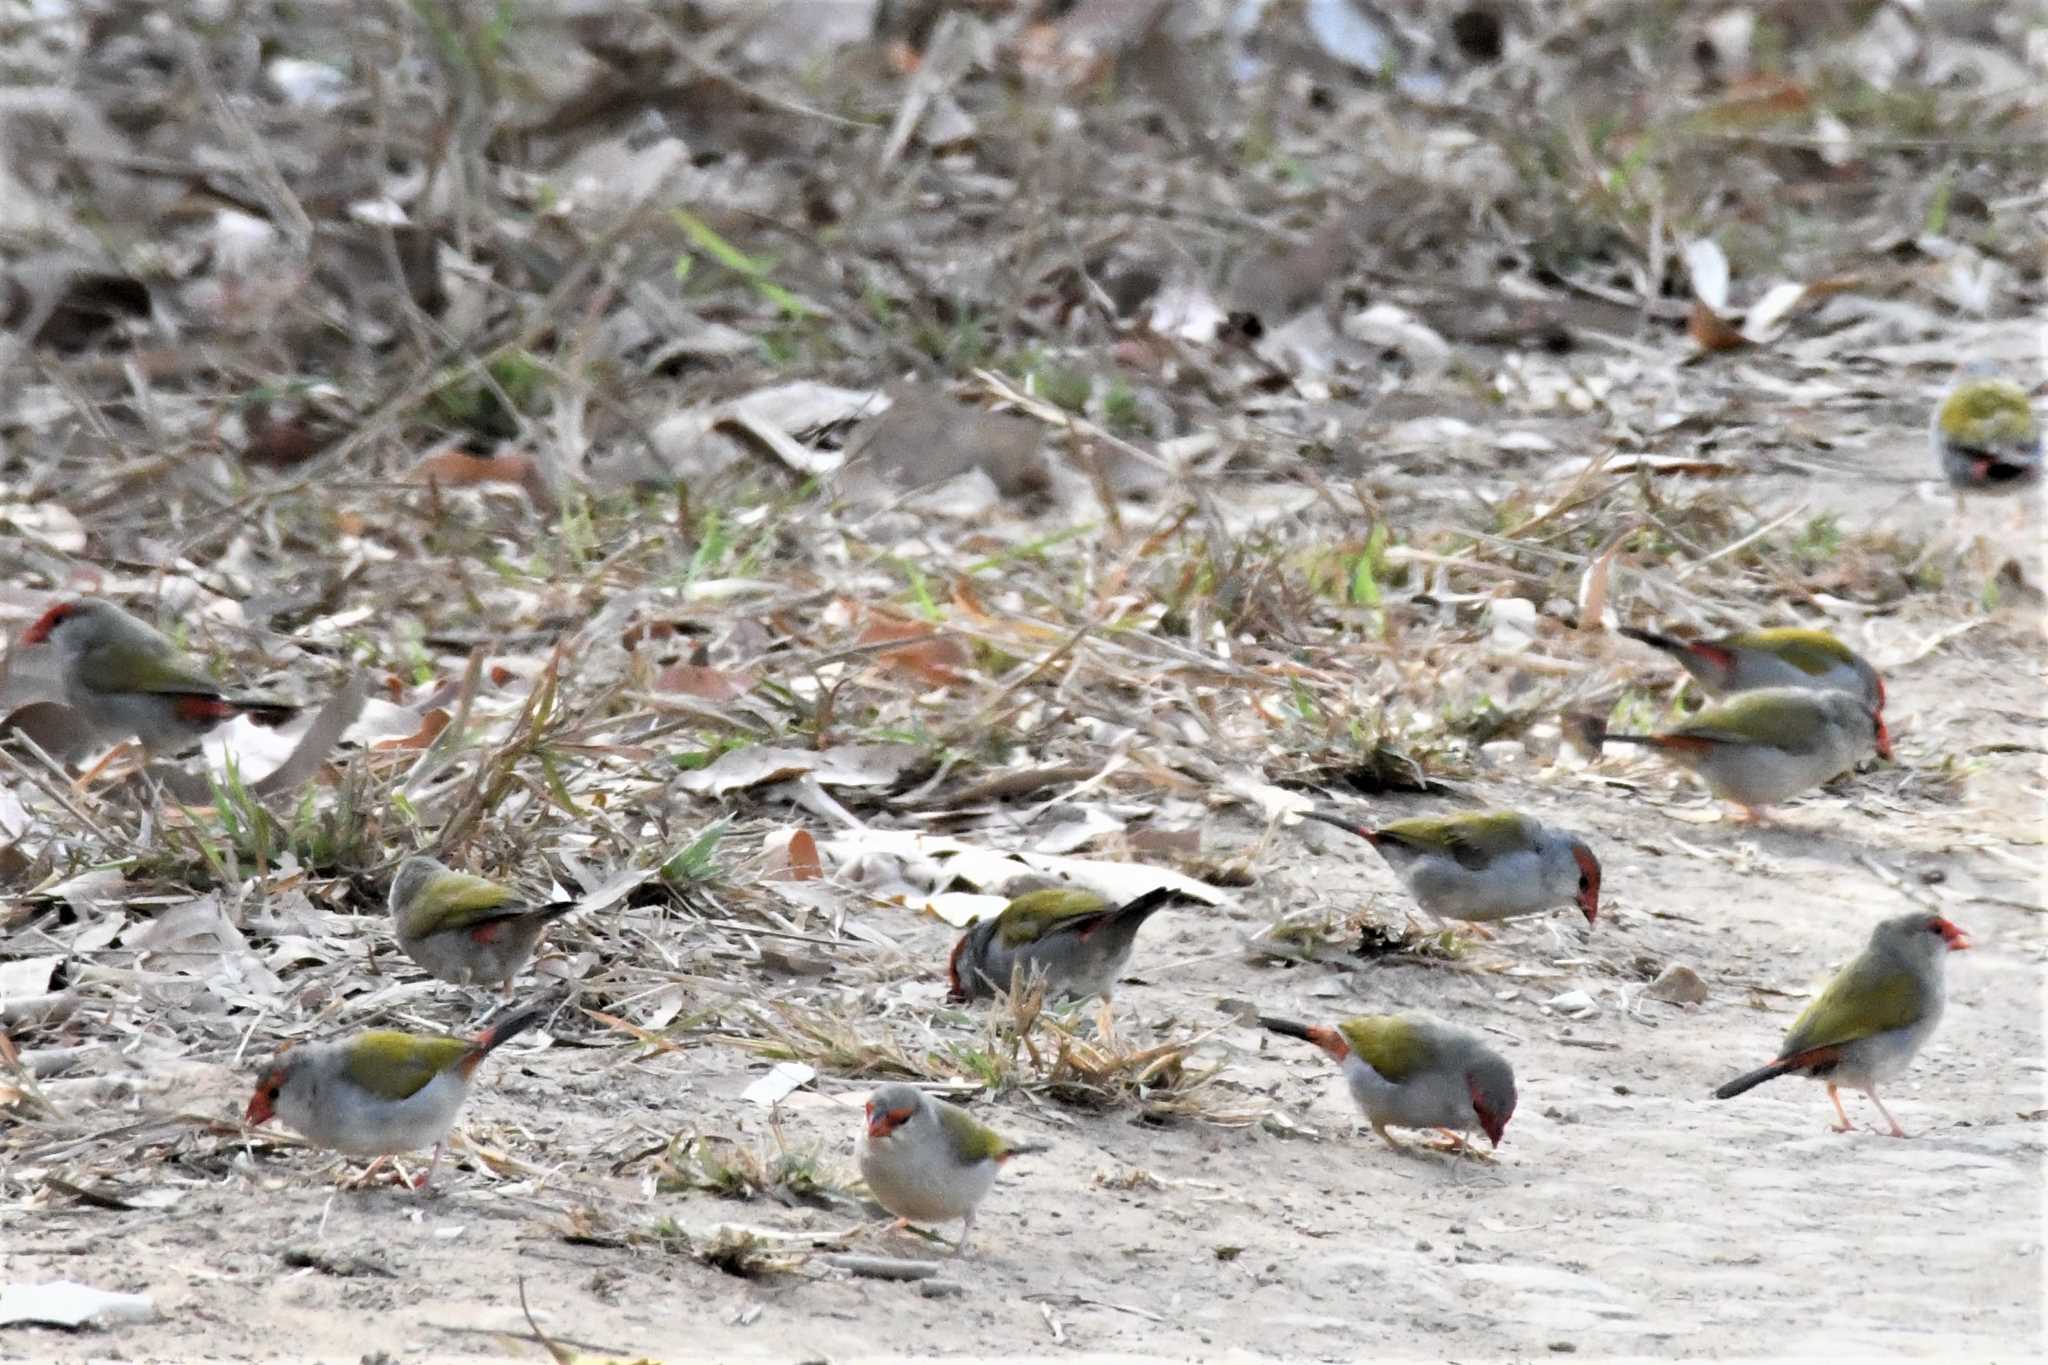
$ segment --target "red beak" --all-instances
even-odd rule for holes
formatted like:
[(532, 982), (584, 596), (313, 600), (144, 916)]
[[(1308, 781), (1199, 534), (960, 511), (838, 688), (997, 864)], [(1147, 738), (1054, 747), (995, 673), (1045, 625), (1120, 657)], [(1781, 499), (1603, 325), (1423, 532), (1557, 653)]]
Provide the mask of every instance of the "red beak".
[(1892, 759), (1892, 751), (1888, 731), (1881, 715), (1873, 711), (1872, 718), (1875, 724), (1875, 748), (1879, 757), (1888, 761)]
[(871, 1104), (867, 1108), (867, 1133), (870, 1138), (878, 1139), (888, 1136), (909, 1119), (914, 1111), (908, 1108), (877, 1112)]
[(1973, 946), (1960, 928), (1944, 918), (1936, 920), (1934, 927), (1946, 940), (1950, 951), (1957, 951), (1967, 949)]
[(274, 1109), (265, 1094), (260, 1089), (252, 1097), (245, 1111), (244, 1122), (252, 1126), (264, 1124), (274, 1117)]

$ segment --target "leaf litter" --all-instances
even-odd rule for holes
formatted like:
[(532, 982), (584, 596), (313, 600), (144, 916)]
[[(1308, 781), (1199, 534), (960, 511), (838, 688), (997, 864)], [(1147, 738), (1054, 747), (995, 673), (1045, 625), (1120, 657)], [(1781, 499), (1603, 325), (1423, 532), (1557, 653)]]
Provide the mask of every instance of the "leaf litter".
[[(4, 107), (9, 245), (0, 254), (0, 518), (10, 639), (57, 594), (95, 590), (143, 610), (220, 675), (306, 701), (300, 729), (222, 728), (196, 760), (74, 790), (59, 695), (24, 650), (0, 681), (12, 730), (0, 768), (7, 1198), (38, 1210), (64, 1190), (284, 1179), (229, 1117), (250, 1064), (276, 1042), (374, 1026), (467, 1029), (469, 1004), (415, 977), (386, 942), (382, 890), (416, 848), (585, 906), (555, 928), (528, 990), (562, 1000), (543, 1046), (623, 1070), (736, 1052), (772, 1114), (902, 1076), (1021, 1115), (1101, 1113), (1235, 1128), (1277, 1109), (1240, 1080), (1242, 1043), (1197, 1008), (1087, 1019), (1026, 994), (979, 1016), (941, 1005), (943, 940), (1031, 875), (1123, 896), (1174, 884), (1233, 958), (1367, 972), (1396, 961), (1491, 978), (1514, 956), (1422, 930), (1396, 899), (1335, 893), (1296, 873), (1283, 815), (1307, 802), (1470, 803), (1503, 779), (1589, 788), (1656, 769), (1568, 762), (1561, 716), (1667, 706), (1611, 626), (1825, 623), (1888, 667), (1925, 659), (1954, 621), (2039, 588), (1939, 567), (1924, 520), (1893, 515), (1929, 472), (1893, 451), (1961, 355), (2023, 360), (2042, 300), (2039, 197), (2007, 192), (2040, 111), (2015, 15), (1974, 25), (1835, 16), (1765, 45), (1724, 17), (1656, 47), (1671, 76), (1610, 118), (1590, 96), (1639, 55), (1644, 7), (1567, 4), (1494, 33), (1372, 22), (1341, 6), (976, 3), (896, 32), (894, 6), (793, 37), (741, 5), (541, 9), (486, 31), (456, 6), (255, 7), (263, 52), (218, 33), (45, 17)], [(664, 1233), (589, 1128), (554, 1125), (546, 1158), (497, 1106), (464, 1125), (485, 1193), (744, 1270), (802, 1265), (802, 1238), (734, 1224)], [(664, 1178), (742, 1198), (850, 1178), (730, 1134), (667, 1135)], [(1928, 763), (1861, 787), (1857, 798), (1924, 815), (1954, 803), (1967, 775)], [(1753, 493), (1792, 469), (1856, 479), (1858, 516)], [(1597, 940), (1587, 983), (1629, 971)]]

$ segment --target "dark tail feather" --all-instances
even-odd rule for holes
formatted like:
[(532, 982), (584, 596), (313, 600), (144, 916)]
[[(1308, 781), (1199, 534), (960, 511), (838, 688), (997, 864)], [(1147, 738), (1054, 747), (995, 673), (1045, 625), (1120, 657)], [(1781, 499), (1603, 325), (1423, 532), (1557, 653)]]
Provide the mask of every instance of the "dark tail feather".
[(268, 728), (274, 728), (287, 723), (298, 714), (299, 708), (293, 705), (252, 698), (226, 698), (237, 710), (246, 715), (256, 724)]
[(1659, 650), (1676, 655), (1688, 653), (1688, 645), (1683, 641), (1651, 631), (1632, 627), (1625, 626), (1617, 628), (1616, 634), (1643, 643)]
[(1333, 826), (1352, 834), (1369, 842), (1376, 842), (1377, 834), (1368, 827), (1338, 816), (1314, 810), (1301, 812), (1302, 818), (1316, 821)]
[(1049, 1152), (1053, 1149), (1049, 1143), (1031, 1141), (1019, 1143), (1008, 1144), (998, 1159), (1003, 1162), (1014, 1156)]
[(1782, 1061), (1777, 1061), (1741, 1076), (1717, 1088), (1713, 1093), (1714, 1098), (1723, 1100), (1735, 1097), (1763, 1083), (1786, 1073), (1791, 1068)]
[(549, 1012), (548, 1006), (528, 1006), (498, 1020), (477, 1036), (472, 1048), (471, 1057), (479, 1060), (501, 1045), (540, 1022)]
[(551, 923), (580, 907), (581, 903), (578, 899), (548, 903), (534, 908), (529, 912), (539, 924)]
[(1760, 1068), (1728, 1082), (1713, 1092), (1716, 1099), (1732, 1098), (1780, 1075), (1828, 1066), (1840, 1058), (1840, 1046), (1830, 1044), (1779, 1058)]
[(1113, 922), (1122, 923), (1128, 922), (1135, 928), (1151, 915), (1179, 896), (1179, 892), (1173, 888), (1161, 887), (1144, 893), (1113, 910), (1109, 917)]
[(1310, 1026), (1296, 1021), (1280, 1017), (1260, 1015), (1257, 1022), (1268, 1031), (1285, 1036), (1312, 1041)]

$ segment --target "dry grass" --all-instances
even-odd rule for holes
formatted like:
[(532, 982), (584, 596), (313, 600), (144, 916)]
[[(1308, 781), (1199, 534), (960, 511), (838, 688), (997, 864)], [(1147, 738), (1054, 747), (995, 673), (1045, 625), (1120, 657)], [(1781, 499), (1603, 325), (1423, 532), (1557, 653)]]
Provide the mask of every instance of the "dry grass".
[[(1840, 65), (1849, 45), (1804, 32), (1781, 53), (1810, 113), (1854, 120), (1860, 202), (1808, 123), (1754, 125), (1737, 83), (1681, 72), (1685, 92), (1606, 88), (1673, 6), (1564, 4), (1507, 98), (1476, 70), (1433, 112), (1360, 81), (1296, 101), (1285, 82), (1218, 92), (1215, 141), (1112, 61), (1099, 102), (978, 69), (948, 78), (976, 174), (915, 139), (878, 155), (907, 88), (843, 54), (806, 70), (745, 66), (734, 30), (687, 35), (748, 98), (699, 130), (673, 166), (572, 98), (530, 108), (555, 53), (610, 71), (620, 52), (673, 53), (675, 15), (622, 8), (610, 39), (517, 6), (480, 28), (470, 6), (258, 7), (246, 24), (293, 50), (351, 53), (347, 101), (330, 117), (247, 78), (230, 33), (192, 33), (191, 85), (145, 81), (149, 123), (234, 162), (210, 208), (122, 223), (128, 256), (105, 269), (189, 316), (178, 342), (144, 314), (15, 349), (0, 468), (0, 564), (12, 631), (51, 594), (92, 586), (151, 612), (211, 667), (317, 705), (359, 683), (369, 701), (289, 791), (243, 779), (284, 757), (238, 731), (236, 765), (73, 793), (63, 768), (18, 740), (0, 755), (0, 917), (11, 998), (63, 995), (65, 1012), (8, 1014), (0, 1041), (0, 1153), (14, 1194), (145, 1171), (182, 1183), (244, 1172), (239, 1125), (180, 1112), (183, 1069), (239, 1074), (277, 1042), (371, 1024), (458, 1028), (467, 1008), (396, 965), (381, 901), (396, 860), (425, 847), (476, 871), (593, 902), (555, 930), (545, 972), (585, 1013), (553, 1021), (564, 1039), (652, 1054), (713, 1048), (810, 1064), (831, 1080), (912, 1079), (1179, 1121), (1246, 1122), (1200, 1029), (1147, 1037), (1126, 1017), (1053, 1012), (1029, 992), (981, 1014), (925, 1007), (938, 966), (896, 946), (919, 928), (903, 897), (972, 879), (859, 844), (877, 830), (1172, 864), (1225, 889), (1256, 884), (1268, 865), (1231, 830), (1259, 817), (1238, 781), (1343, 795), (1479, 797), (1495, 764), (1548, 764), (1564, 711), (1650, 712), (1673, 704), (1658, 666), (1610, 647), (1590, 585), (1616, 621), (1785, 624), (1982, 615), (1984, 584), (1884, 524), (1785, 514), (1754, 501), (1755, 482), (1869, 443), (1872, 338), (1960, 336), (1945, 274), (1895, 264), (1921, 228), (2003, 283), (1980, 335), (2000, 337), (2042, 307), (2038, 201), (1989, 192), (2025, 149), (2001, 134), (2029, 92), (1886, 91)], [(1161, 268), (1227, 311), (1246, 262), (1311, 255), (1311, 225), (1399, 199), (1413, 214), (1344, 244), (1301, 310), (1295, 344), (1190, 338), (1110, 299), (1117, 280)], [(1768, 280), (1833, 281), (1773, 347), (1702, 357), (1678, 332), (1682, 240), (1718, 233), (1752, 297)], [(1356, 965), (1393, 951), (1475, 971), (1458, 939), (1409, 929), (1394, 909), (1315, 905), (1270, 926), (1262, 952)], [(831, 1194), (814, 1157), (693, 1132), (651, 1159), (660, 1179), (760, 1200)], [(839, 470), (890, 384), (976, 438), (916, 447), (879, 493)], [(34, 177), (67, 237), (95, 240), (139, 143), (106, 163)], [(1903, 806), (1952, 802), (1970, 762), (1950, 755), (1889, 771), (1863, 790)], [(796, 1255), (745, 1230), (669, 1236), (631, 1234), (751, 1274)], [(1357, 319), (1368, 296), (1446, 347), (1347, 343), (1315, 318)], [(447, 192), (406, 201), (415, 222), (371, 233), (346, 206), (391, 194), (394, 157)], [(1910, 430), (1960, 342), (1883, 375), (1914, 399), (1884, 430)], [(815, 869), (788, 851), (791, 830), (858, 850)], [(982, 462), (992, 482), (920, 502), (913, 490)], [(1040, 138), (1057, 103), (1077, 109), (1078, 134)], [(987, 456), (1004, 439), (1027, 451), (1022, 476)], [(630, 176), (577, 164), (592, 149), (622, 158)], [(85, 1047), (61, 1078), (29, 1063)]]

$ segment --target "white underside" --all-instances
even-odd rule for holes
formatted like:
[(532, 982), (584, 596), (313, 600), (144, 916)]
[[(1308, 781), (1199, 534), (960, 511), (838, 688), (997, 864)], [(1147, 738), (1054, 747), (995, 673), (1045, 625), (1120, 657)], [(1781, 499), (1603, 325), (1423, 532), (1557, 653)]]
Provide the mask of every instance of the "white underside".
[(287, 1088), (276, 1101), (276, 1113), (286, 1124), (319, 1145), (353, 1155), (378, 1156), (420, 1150), (435, 1145), (447, 1135), (466, 1097), (468, 1086), (457, 1068), (442, 1072), (420, 1090), (403, 1100), (391, 1100), (363, 1090), (335, 1069), (319, 1068), (320, 1074)]
[(418, 938), (399, 938), (400, 946), (417, 965), (438, 979), (457, 985), (498, 985), (515, 977), (531, 955), (531, 948), (518, 941), (522, 936), (516, 929), (506, 928), (496, 944), (478, 944), (466, 933), (457, 931)]
[(1777, 804), (1813, 789), (1854, 766), (1857, 755), (1846, 742), (1819, 745), (1816, 751), (1801, 753), (1762, 744), (1718, 745), (1699, 753), (1672, 749), (1673, 756), (1693, 767), (1717, 797), (1755, 808)]
[(876, 1201), (895, 1216), (923, 1224), (967, 1218), (991, 1189), (997, 1175), (998, 1163), (990, 1158), (963, 1165), (948, 1152), (918, 1151), (914, 1137), (901, 1129), (877, 1140), (863, 1135), (858, 1152), (861, 1173)]
[(1938, 1006), (1919, 1022), (1906, 1028), (1889, 1031), (1845, 1045), (1839, 1063), (1825, 1079), (1836, 1086), (1865, 1091), (1895, 1078), (1905, 1072), (1939, 1020), (1940, 1010)]
[(1434, 1071), (1400, 1084), (1390, 1083), (1355, 1053), (1347, 1057), (1342, 1066), (1354, 1100), (1373, 1123), (1411, 1128), (1446, 1128), (1460, 1132), (1479, 1131), (1481, 1127), (1471, 1105), (1469, 1090), (1463, 1075), (1450, 1070)]
[(1493, 920), (1541, 912), (1564, 903), (1543, 886), (1541, 857), (1535, 851), (1522, 851), (1498, 857), (1485, 869), (1469, 869), (1445, 857), (1417, 857), (1396, 846), (1381, 850), (1384, 857), (1424, 910), (1440, 917), (1473, 921)]

